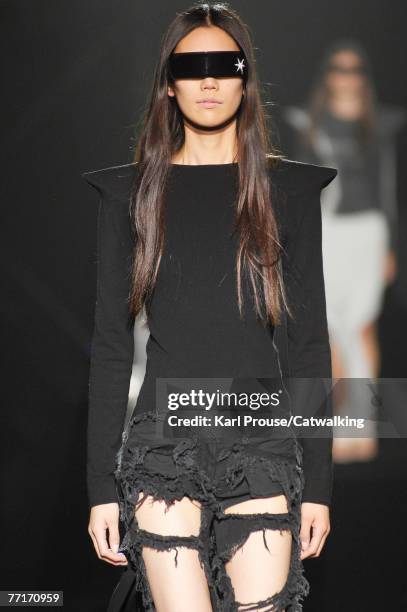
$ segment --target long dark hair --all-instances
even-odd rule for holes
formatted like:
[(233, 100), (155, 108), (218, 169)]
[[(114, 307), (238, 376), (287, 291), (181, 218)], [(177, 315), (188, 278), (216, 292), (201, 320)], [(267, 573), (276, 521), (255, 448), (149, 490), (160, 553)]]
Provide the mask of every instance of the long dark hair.
[(327, 107), (329, 94), (325, 79), (326, 73), (334, 55), (341, 51), (352, 51), (358, 56), (360, 61), (364, 68), (365, 79), (362, 91), (363, 105), (363, 110), (359, 122), (359, 133), (358, 131), (359, 143), (362, 146), (367, 146), (374, 138), (376, 133), (377, 119), (377, 94), (374, 83), (371, 64), (367, 52), (361, 43), (355, 39), (347, 37), (333, 42), (326, 50), (322, 58), (317, 74), (310, 92), (307, 105), (310, 119), (310, 124), (305, 136), (307, 143), (313, 145), (322, 114)]
[(134, 160), (138, 170), (131, 197), (130, 211), (137, 239), (135, 247), (132, 286), (129, 298), (131, 312), (136, 317), (153, 292), (165, 241), (164, 206), (166, 181), (173, 155), (181, 148), (184, 142), (183, 118), (175, 98), (167, 95), (167, 87), (171, 82), (168, 69), (169, 56), (180, 40), (197, 27), (214, 25), (220, 27), (232, 36), (246, 57), (249, 69), (245, 90), (237, 116), (237, 147), (239, 175), (239, 190), (236, 211), (236, 226), (239, 230), (239, 246), (236, 259), (238, 308), (242, 318), (244, 309), (242, 295), (242, 270), (247, 273), (252, 285), (256, 314), (265, 324), (269, 321), (273, 324), (280, 323), (281, 307), (286, 304), (283, 285), (277, 264), (281, 254), (282, 247), (279, 241), (276, 219), (271, 206), (271, 196), (269, 166), (282, 156), (269, 146), (266, 118), (262, 105), (252, 45), (248, 28), (234, 10), (225, 3), (199, 3), (176, 15), (163, 36), (149, 102), (142, 123), (142, 127), (135, 151)]

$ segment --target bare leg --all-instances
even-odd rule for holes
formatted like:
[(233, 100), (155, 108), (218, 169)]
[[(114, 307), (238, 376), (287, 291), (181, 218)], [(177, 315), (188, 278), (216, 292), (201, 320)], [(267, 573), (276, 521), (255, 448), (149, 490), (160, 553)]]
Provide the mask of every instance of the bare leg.
[[(151, 545), (143, 545), (142, 554), (145, 565), (149, 585), (157, 612), (191, 612), (212, 612), (209, 590), (205, 572), (200, 563), (197, 547), (183, 545), (182, 541), (174, 541), (174, 537), (194, 539), (198, 537), (200, 531), (201, 509), (199, 502), (191, 500), (186, 497), (167, 508), (165, 502), (154, 500), (153, 496), (148, 496), (135, 513), (139, 528), (155, 535), (164, 536), (162, 540), (165, 545), (165, 536), (172, 537), (172, 549), (155, 546), (152, 538)], [(173, 562), (176, 553), (177, 565)]]
[[(268, 549), (265, 547), (262, 530), (253, 531), (241, 547), (236, 550), (232, 557), (225, 565), (225, 569), (231, 580), (235, 595), (236, 601), (240, 602), (239, 608), (242, 612), (247, 609), (267, 612), (276, 609), (268, 604), (254, 608), (252, 602), (263, 602), (275, 594), (279, 593), (286, 583), (290, 567), (292, 540), (291, 530), (265, 529), (264, 534)], [(269, 498), (256, 498), (239, 503), (226, 509), (225, 514), (250, 514), (275, 513), (288, 513), (286, 497), (282, 495)]]
[[(354, 461), (368, 461), (376, 457), (378, 452), (378, 441), (376, 437), (346, 438), (337, 438), (333, 439), (333, 458), (336, 463), (346, 463)], [(374, 377), (378, 375), (380, 367), (380, 352), (377, 334), (377, 329), (376, 322), (370, 322), (359, 330), (360, 338), (361, 343), (366, 356), (366, 360), (369, 364), (370, 376)], [(338, 350), (331, 342), (333, 373), (333, 377), (352, 376), (352, 372), (346, 373)], [(340, 401), (343, 401), (343, 393), (334, 397)]]
[[(376, 322), (371, 322), (363, 327), (360, 333), (363, 346), (370, 365), (371, 373), (371, 377), (377, 377), (380, 370), (380, 351), (378, 339)], [(356, 438), (353, 452), (355, 460), (360, 461), (368, 461), (377, 456), (378, 450), (378, 439), (375, 437)]]
[(331, 348), (332, 360), (332, 375), (334, 379), (338, 379), (346, 377), (346, 372), (339, 349), (335, 342), (331, 340), (330, 344)]
[(366, 354), (371, 366), (372, 377), (377, 377), (379, 373), (380, 369), (380, 349), (379, 345), (377, 329), (377, 325), (376, 321), (373, 321), (364, 326), (361, 331), (362, 336), (362, 340)]
[[(346, 398), (346, 381), (347, 373), (339, 348), (335, 342), (331, 339), (332, 369), (332, 376), (334, 380), (339, 379), (339, 382), (336, 382), (333, 393), (334, 407), (334, 413), (340, 413), (340, 408)], [(354, 460), (354, 439), (345, 437), (333, 437), (332, 453), (334, 462), (339, 463), (346, 463)]]

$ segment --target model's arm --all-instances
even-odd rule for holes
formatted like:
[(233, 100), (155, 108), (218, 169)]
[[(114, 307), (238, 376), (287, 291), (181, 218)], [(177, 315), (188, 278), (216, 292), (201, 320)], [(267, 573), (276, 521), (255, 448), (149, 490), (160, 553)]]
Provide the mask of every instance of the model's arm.
[(103, 177), (99, 172), (82, 174), (84, 179), (99, 191), (100, 197), (97, 231), (97, 282), (94, 327), (91, 346), (89, 385), (89, 400), (87, 450), (87, 477), (88, 495), (90, 507), (118, 501), (114, 477), (116, 455), (120, 447), (127, 405), (134, 350), (134, 324), (129, 316), (127, 300), (130, 286), (133, 247), (128, 212), (128, 202), (116, 197), (103, 184)]
[[(331, 354), (328, 334), (322, 254), (322, 227), (320, 197), (321, 191), (338, 173), (335, 169), (321, 168), (313, 171), (311, 184), (295, 196), (295, 215), (291, 216), (292, 224), (289, 231), (287, 268), (285, 274), (288, 280), (288, 297), (295, 319), (287, 318), (291, 383), (289, 388), (293, 390), (294, 413), (306, 416), (331, 416), (332, 408), (328, 383), (332, 376), (331, 365)], [(321, 437), (321, 432), (330, 431), (323, 427), (320, 431), (309, 429), (307, 433), (311, 438), (298, 437), (303, 449), (303, 457), (305, 484), (302, 501), (330, 505), (332, 489), (332, 437)]]

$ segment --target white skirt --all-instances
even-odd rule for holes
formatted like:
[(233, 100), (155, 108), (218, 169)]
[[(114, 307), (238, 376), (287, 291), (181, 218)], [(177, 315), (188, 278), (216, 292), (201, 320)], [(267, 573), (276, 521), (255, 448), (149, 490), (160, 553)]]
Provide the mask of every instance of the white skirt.
[(360, 336), (360, 329), (367, 324), (376, 320), (382, 308), (385, 288), (385, 267), (386, 257), (389, 247), (389, 231), (387, 221), (383, 213), (372, 209), (356, 213), (340, 214), (322, 214), (322, 240), (323, 260), (328, 326), (332, 340), (338, 343), (347, 362), (348, 377), (370, 377), (371, 373), (365, 358), (361, 353), (360, 343), (355, 345), (355, 336)]

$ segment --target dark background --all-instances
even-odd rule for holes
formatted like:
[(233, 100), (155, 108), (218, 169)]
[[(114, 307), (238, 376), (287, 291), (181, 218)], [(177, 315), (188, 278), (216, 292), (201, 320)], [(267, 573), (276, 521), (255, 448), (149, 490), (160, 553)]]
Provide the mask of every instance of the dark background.
[[(1, 589), (63, 589), (66, 610), (102, 612), (121, 571), (97, 559), (87, 530), (88, 514), (85, 484), (85, 449), (89, 355), (95, 295), (95, 265), (97, 197), (81, 179), (80, 172), (131, 162), (135, 131), (150, 83), (161, 35), (175, 12), (187, 7), (189, 2), (139, 2), (127, 0), (80, 1), (76, 0), (17, 0), (0, 2), (2, 33), (0, 40), (3, 63), (2, 216), (1, 263), (4, 376), (3, 380), (1, 496), (2, 516)], [(303, 562), (312, 589), (303, 610), (323, 612), (407, 610), (405, 583), (407, 485), (406, 480), (406, 440), (382, 440), (379, 459), (359, 467), (335, 466), (336, 475), (331, 533), (320, 558)], [(231, 2), (252, 30), (266, 100), (274, 103), (269, 109), (278, 128), (279, 107), (303, 102), (323, 48), (342, 34), (357, 35), (369, 51), (381, 101), (407, 107), (405, 2), (370, 0), (262, 2), (254, 0)], [(383, 377), (406, 377), (406, 272), (401, 263), (398, 281), (388, 290), (379, 329), (383, 347)], [(406, 259), (406, 186), (405, 182), (406, 130), (399, 137), (401, 262)]]

